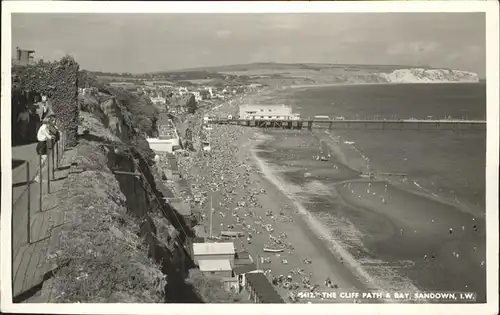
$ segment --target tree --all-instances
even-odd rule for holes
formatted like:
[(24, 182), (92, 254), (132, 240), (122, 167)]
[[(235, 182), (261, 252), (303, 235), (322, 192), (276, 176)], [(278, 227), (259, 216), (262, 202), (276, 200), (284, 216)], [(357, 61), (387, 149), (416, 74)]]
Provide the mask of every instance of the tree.
[(192, 285), (195, 291), (201, 298), (205, 303), (234, 303), (239, 301), (240, 299), (237, 294), (230, 292), (225, 290), (224, 285), (221, 279), (216, 277), (208, 277), (204, 275), (197, 269), (190, 269), (189, 272), (189, 276), (186, 282)]
[(188, 113), (193, 114), (196, 112), (197, 108), (197, 103), (194, 95), (192, 94), (191, 94), (188, 99), (186, 103), (186, 106)]

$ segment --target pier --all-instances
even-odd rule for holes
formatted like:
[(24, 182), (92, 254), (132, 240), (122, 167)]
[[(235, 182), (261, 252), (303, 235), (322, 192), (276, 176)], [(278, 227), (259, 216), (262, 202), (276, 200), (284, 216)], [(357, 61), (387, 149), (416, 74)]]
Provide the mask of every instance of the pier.
[(330, 120), (305, 119), (297, 120), (273, 119), (212, 119), (207, 123), (214, 124), (227, 124), (252, 127), (263, 128), (296, 129), (297, 130), (306, 129), (310, 130), (315, 129), (326, 129), (330, 130), (341, 129), (360, 129), (383, 130), (400, 130), (404, 129), (423, 130), (433, 130), (438, 129), (451, 130), (474, 129), (482, 129), (486, 127), (486, 120), (465, 120), (445, 119), (441, 120), (423, 119), (356, 119), (342, 120), (338, 119)]

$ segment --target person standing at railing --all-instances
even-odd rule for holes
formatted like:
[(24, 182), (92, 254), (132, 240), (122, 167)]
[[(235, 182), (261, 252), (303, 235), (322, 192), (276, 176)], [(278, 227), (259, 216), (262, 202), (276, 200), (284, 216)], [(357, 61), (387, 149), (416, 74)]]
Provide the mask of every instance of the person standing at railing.
[(29, 140), (28, 133), (30, 121), (30, 111), (28, 107), (24, 107), (24, 108), (21, 113), (19, 113), (17, 121), (20, 125), (19, 127), (20, 127), (19, 131), (22, 137), (25, 142)]
[(49, 122), (48, 126), (50, 134), (54, 135), (54, 143), (56, 143), (59, 141), (61, 134), (59, 129), (57, 126), (57, 124), (56, 119), (54, 114), (50, 114), (47, 117), (49, 121)]
[[(46, 160), (49, 149), (47, 145), (48, 141), (52, 141), (56, 142), (60, 136), (60, 132), (55, 125), (55, 119), (52, 115), (43, 119), (42, 124), (38, 131), (37, 136), (38, 143), (36, 149), (37, 155), (41, 156), (42, 164)], [(42, 171), (41, 167), (40, 172), (34, 179), (38, 183), (40, 180), (40, 174)]]
[(47, 98), (47, 96), (42, 96), (42, 100), (41, 101), (37, 103), (38, 107), (37, 112), (39, 116), (41, 122), (50, 115), (52, 115), (53, 114), (51, 106)]

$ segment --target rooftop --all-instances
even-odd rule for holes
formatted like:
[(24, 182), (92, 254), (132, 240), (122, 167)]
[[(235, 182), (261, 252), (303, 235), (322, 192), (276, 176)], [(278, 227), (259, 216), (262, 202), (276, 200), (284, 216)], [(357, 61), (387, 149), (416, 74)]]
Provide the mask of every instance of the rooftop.
[(198, 263), (200, 271), (204, 272), (209, 271), (231, 271), (232, 269), (230, 263), (230, 261), (226, 259), (227, 260), (199, 260)]
[(179, 202), (171, 201), (171, 205), (175, 208), (176, 211), (182, 215), (186, 216), (187, 215), (191, 215), (191, 206), (187, 203), (183, 201)]
[(241, 265), (234, 268), (234, 274), (237, 275), (244, 274), (248, 272), (257, 270), (257, 268), (255, 264), (254, 263), (250, 263), (250, 264)]
[(264, 274), (260, 272), (250, 273), (246, 274), (246, 278), (248, 283), (252, 286), (260, 300), (261, 303), (285, 303), (280, 296), (276, 291), (272, 285), (268, 280)]
[(236, 258), (234, 262), (235, 267), (236, 266), (240, 266), (247, 265), (253, 263), (253, 261), (249, 258)]
[(241, 251), (236, 253), (237, 258), (242, 259), (249, 259), (250, 255), (247, 251)]
[[(162, 189), (163, 196), (166, 198), (175, 198), (175, 196), (172, 190), (166, 187), (164, 188), (166, 189)], [(159, 185), (159, 187), (161, 186), (165, 186), (163, 185)], [(167, 201), (170, 202), (170, 200)]]
[(194, 255), (206, 255), (229, 254), (234, 255), (235, 251), (235, 250), (233, 242), (222, 242), (220, 243), (194, 243), (193, 246), (193, 251)]

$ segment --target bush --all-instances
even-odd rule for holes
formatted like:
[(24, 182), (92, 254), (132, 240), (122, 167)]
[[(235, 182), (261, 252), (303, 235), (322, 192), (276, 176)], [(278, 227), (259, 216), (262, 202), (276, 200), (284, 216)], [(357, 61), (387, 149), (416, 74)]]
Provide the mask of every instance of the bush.
[(110, 88), (111, 93), (115, 95), (118, 101), (130, 112), (131, 116), (132, 125), (136, 128), (141, 132), (148, 134), (152, 134), (154, 130), (154, 122), (159, 112), (148, 97), (144, 95), (137, 95), (130, 92), (122, 88)]
[(239, 301), (239, 298), (237, 294), (228, 291), (224, 289), (223, 283), (221, 279), (216, 277), (209, 277), (204, 275), (197, 269), (191, 269), (189, 272), (189, 276), (187, 280), (187, 283), (193, 286), (194, 290), (205, 303), (233, 303)]

